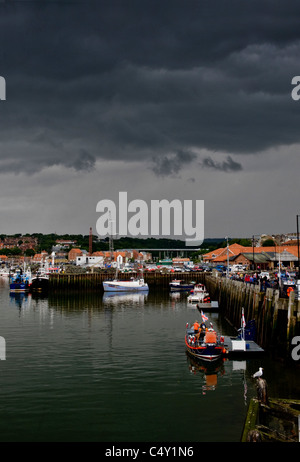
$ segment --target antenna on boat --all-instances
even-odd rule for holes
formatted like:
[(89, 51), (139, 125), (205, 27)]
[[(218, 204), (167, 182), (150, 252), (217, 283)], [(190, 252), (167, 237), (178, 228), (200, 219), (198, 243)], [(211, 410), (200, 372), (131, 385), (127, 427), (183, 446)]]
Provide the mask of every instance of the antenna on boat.
[(112, 223), (114, 221), (111, 218), (111, 213), (109, 213), (110, 232), (109, 239), (109, 245), (110, 259), (112, 264), (113, 258), (114, 249), (113, 242)]
[(241, 325), (242, 340), (245, 340), (245, 328), (246, 324), (244, 314), (244, 306), (242, 309)]

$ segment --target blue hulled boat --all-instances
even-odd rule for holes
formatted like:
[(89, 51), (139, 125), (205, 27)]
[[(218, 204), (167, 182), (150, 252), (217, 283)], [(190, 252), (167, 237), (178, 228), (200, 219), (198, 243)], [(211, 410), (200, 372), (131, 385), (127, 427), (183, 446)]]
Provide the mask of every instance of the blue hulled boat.
[(17, 270), (14, 274), (10, 276), (10, 282), (9, 280), (10, 286), (10, 292), (16, 293), (19, 292), (29, 292), (30, 288), (31, 280), (30, 274), (28, 273), (22, 273), (22, 271), (21, 270)]

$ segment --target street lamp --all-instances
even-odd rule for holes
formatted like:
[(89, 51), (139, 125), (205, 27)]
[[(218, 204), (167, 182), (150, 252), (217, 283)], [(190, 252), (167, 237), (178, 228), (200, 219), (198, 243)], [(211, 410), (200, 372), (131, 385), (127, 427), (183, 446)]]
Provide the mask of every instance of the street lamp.
[(252, 237), (252, 254), (253, 258), (252, 269), (253, 271), (255, 267), (254, 262), (254, 234)]
[(256, 235), (252, 235), (252, 251), (253, 263), (252, 268), (254, 272), (256, 270), (255, 261), (255, 256), (254, 247), (255, 241), (255, 237), (259, 237), (260, 239), (260, 235), (258, 234), (254, 234)]
[(228, 236), (225, 237), (225, 238), (227, 241), (227, 264), (226, 277), (229, 278), (229, 251), (228, 240)]
[(299, 225), (298, 218), (299, 220), (299, 215), (296, 215), (297, 221), (296, 219), (297, 223), (297, 248), (298, 260), (298, 264), (297, 279), (299, 279), (300, 277), (300, 265), (299, 260), (300, 262), (299, 257)]

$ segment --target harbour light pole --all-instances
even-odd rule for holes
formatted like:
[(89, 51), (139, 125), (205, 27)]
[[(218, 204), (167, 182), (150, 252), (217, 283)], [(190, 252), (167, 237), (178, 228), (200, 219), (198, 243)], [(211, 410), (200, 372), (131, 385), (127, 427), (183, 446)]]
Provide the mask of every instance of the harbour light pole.
[(255, 270), (254, 254), (254, 234), (252, 237), (252, 247), (253, 261), (253, 268), (251, 269)]
[(225, 237), (225, 238), (227, 241), (227, 264), (226, 277), (229, 278), (229, 249), (228, 240), (228, 236)]
[(297, 247), (298, 261), (297, 278), (298, 280), (300, 277), (300, 265), (299, 261), (300, 263), (299, 254), (299, 215), (296, 215), (297, 227)]

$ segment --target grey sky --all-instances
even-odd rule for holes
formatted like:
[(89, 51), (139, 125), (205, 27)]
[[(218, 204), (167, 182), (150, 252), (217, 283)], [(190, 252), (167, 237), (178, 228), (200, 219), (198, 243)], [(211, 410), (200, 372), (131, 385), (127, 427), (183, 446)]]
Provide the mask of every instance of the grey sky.
[(24, 1), (0, 3), (1, 75), (5, 77), (7, 86), (7, 101), (0, 101), (0, 191), (1, 233), (27, 232), (88, 233), (90, 225), (95, 230), (97, 202), (104, 198), (116, 200), (120, 191), (128, 191), (129, 199), (205, 199), (205, 236), (246, 236), (258, 233), (293, 232), (296, 227), (296, 214), (300, 212), (298, 193), (300, 125), (300, 103), (291, 98), (291, 77), (300, 74), (300, 4), (295, 1), (276, 2), (272, 1), (156, 1), (28, 2)]

